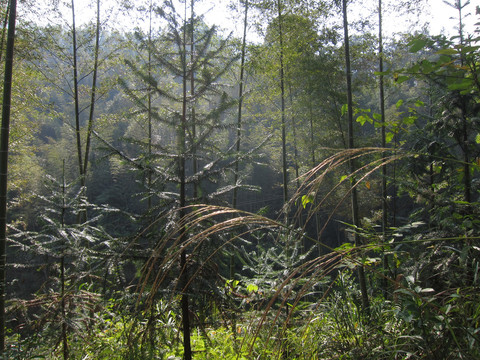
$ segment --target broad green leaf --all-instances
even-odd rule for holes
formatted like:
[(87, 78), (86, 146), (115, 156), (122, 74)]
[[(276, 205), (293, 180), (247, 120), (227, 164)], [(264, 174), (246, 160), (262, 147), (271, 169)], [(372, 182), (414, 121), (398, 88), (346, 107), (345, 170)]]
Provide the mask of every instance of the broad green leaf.
[(368, 119), (369, 119), (368, 117), (364, 115), (361, 115), (357, 117), (356, 122), (360, 123), (363, 126)]
[(436, 52), (436, 54), (443, 55), (454, 55), (458, 54), (458, 51), (455, 49), (449, 48), (447, 49), (442, 49)]
[(441, 66), (444, 66), (452, 62), (452, 58), (448, 56), (444, 55), (441, 55), (438, 60), (437, 64)]
[(307, 204), (313, 202), (313, 195), (309, 194), (307, 195), (303, 195), (302, 198), (302, 205), (305, 210)]
[(415, 102), (415, 106), (418, 107), (422, 107), (426, 104), (422, 101), (418, 100)]
[(396, 80), (397, 83), (402, 83), (408, 80), (409, 80), (409, 76), (398, 76)]
[(475, 140), (477, 144), (480, 144), (480, 134), (479, 132), (476, 136)]
[(415, 40), (414, 40), (408, 44), (410, 46), (409, 51), (411, 53), (415, 53), (424, 48), (426, 44), (426, 40), (422, 39), (417, 39)]
[(346, 114), (348, 110), (348, 104), (344, 104), (341, 109), (341, 114), (342, 116)]
[(346, 178), (347, 180), (348, 175), (343, 175), (340, 180), (340, 183), (344, 181)]
[(387, 134), (386, 132), (386, 143), (390, 143), (393, 139), (394, 138), (394, 134), (392, 132), (388, 132)]
[(382, 115), (378, 113), (373, 113), (373, 118), (378, 121), (382, 121)]
[(401, 106), (403, 105), (404, 101), (401, 99), (397, 101), (396, 106), (397, 109)]
[(374, 74), (378, 76), (381, 75), (388, 75), (392, 72), (389, 70), (381, 72), (379, 71), (375, 71)]
[(422, 63), (422, 70), (423, 74), (428, 74), (432, 72), (433, 70), (433, 66), (431, 62), (427, 60), (423, 60)]
[(250, 284), (248, 285), (247, 286), (247, 290), (249, 293), (258, 291), (258, 286), (254, 284)]

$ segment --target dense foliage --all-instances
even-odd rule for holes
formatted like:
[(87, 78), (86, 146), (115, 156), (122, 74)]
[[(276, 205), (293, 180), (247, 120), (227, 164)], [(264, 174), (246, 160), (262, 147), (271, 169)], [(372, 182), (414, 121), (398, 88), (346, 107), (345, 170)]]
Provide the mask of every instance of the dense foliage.
[[(114, 5), (92, 0), (90, 23), (83, 20), (73, 0), (69, 4), (20, 2), (13, 77), (8, 178), (8, 228), (5, 347), (1, 359), (146, 359), (480, 359), (480, 45), (479, 26), (470, 31), (464, 28), (465, 11), (480, 10), (459, 0), (450, 3), (459, 25), (450, 36), (416, 28), (405, 34), (376, 34), (377, 4), (362, 18), (339, 23), (342, 1), (243, 0), (230, 9), (247, 34), (256, 34), (250, 43), (209, 25), (201, 11), (202, 1), (124, 1)], [(402, 1), (403, 16), (423, 14), (422, 2)], [(362, 3), (343, 0), (349, 16)], [(0, 1), (2, 18), (7, 19), (9, 1)], [(0, 59), (5, 48), (2, 35)]]

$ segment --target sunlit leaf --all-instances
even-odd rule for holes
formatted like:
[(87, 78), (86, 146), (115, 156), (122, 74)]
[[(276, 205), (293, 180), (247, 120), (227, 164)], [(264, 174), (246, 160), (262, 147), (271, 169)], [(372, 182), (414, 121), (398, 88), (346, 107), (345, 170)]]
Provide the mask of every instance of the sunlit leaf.
[(426, 43), (426, 40), (422, 39), (418, 39), (414, 40), (408, 44), (410, 46), (409, 51), (410, 53), (414, 53), (417, 52), (425, 47)]
[(394, 137), (394, 133), (390, 132), (388, 132), (387, 134), (386, 132), (386, 137), (385, 139), (386, 143), (390, 143), (393, 139)]
[(313, 202), (313, 197), (314, 199), (313, 195), (309, 194), (307, 195), (303, 195), (302, 198), (302, 205), (305, 210), (307, 204)]

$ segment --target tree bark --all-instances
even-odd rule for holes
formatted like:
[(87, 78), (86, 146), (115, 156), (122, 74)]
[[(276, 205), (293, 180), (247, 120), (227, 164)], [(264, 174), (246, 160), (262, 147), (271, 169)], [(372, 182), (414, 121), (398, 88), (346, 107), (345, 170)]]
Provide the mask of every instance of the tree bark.
[(73, 64), (73, 68), (74, 104), (75, 128), (77, 147), (77, 152), (79, 171), (81, 186), (84, 186), (84, 178), (82, 148), (81, 142), (80, 123), (79, 97), (78, 86), (78, 77), (77, 54), (76, 29), (74, 0), (71, 0), (72, 14), (72, 44)]
[(6, 236), (7, 214), (7, 185), (8, 163), (9, 135), (10, 125), (11, 99), (13, 72), (14, 44), (15, 40), (16, 12), (16, 0), (11, 0), (10, 5), (8, 27), (6, 55), (3, 98), (2, 109), (2, 121), (0, 139), (0, 235), (0, 357), (4, 358), (5, 348), (5, 337), (6, 317), (5, 310), (6, 288), (6, 250), (7, 240)]
[(237, 207), (237, 197), (238, 191), (237, 187), (239, 167), (239, 156), (241, 141), (242, 113), (243, 101), (244, 79), (245, 62), (246, 50), (246, 40), (248, 21), (248, 0), (246, 0), (244, 6), (245, 6), (244, 13), (243, 36), (242, 40), (241, 55), (240, 80), (239, 78), (239, 96), (238, 109), (237, 122), (236, 145), (236, 158), (234, 170), (234, 184), (232, 205), (233, 209)]
[[(186, 26), (187, 0), (185, 3), (185, 20), (183, 34), (183, 57), (182, 61), (183, 71), (183, 97), (181, 123), (179, 134), (179, 168), (180, 190), (179, 217), (181, 221), (185, 215), (186, 197), (186, 184), (185, 161), (187, 122), (187, 74), (186, 42), (187, 38), (186, 31)], [(184, 352), (184, 360), (192, 360), (192, 355), (190, 335), (189, 306), (188, 289), (187, 290), (188, 278), (186, 256), (186, 250), (184, 246), (186, 239), (185, 229), (180, 229), (180, 238), (179, 242), (181, 247), (180, 270), (180, 285), (182, 293), (181, 301), (183, 332)]]
[[(286, 125), (285, 102), (285, 87), (284, 64), (284, 50), (283, 46), (282, 7), (281, 0), (277, 0), (277, 4), (279, 29), (280, 55), (279, 53), (280, 71), (280, 78), (281, 100), (281, 125), (282, 147), (282, 158), (283, 180), (283, 196), (284, 204), (286, 204), (288, 200), (288, 183), (286, 143)], [(285, 219), (288, 220), (288, 215), (285, 213)]]
[[(344, 33), (345, 51), (346, 76), (347, 84), (347, 95), (348, 117), (348, 145), (349, 149), (355, 149), (354, 140), (353, 117), (352, 81), (351, 78), (350, 50), (349, 45), (348, 24), (347, 9), (347, 0), (342, 0), (343, 8)], [(365, 311), (369, 312), (369, 301), (367, 291), (364, 269), (363, 265), (358, 265), (358, 276), (362, 299), (362, 304)], [(358, 229), (360, 225), (357, 190), (354, 185), (351, 190), (351, 200), (353, 225)], [(350, 159), (349, 164), (350, 168), (350, 172), (352, 175), (352, 183), (355, 184), (355, 179), (354, 174), (356, 170), (355, 160)], [(356, 233), (355, 234), (355, 245), (360, 245), (360, 242)]]
[(94, 64), (92, 78), (91, 96), (89, 117), (88, 121), (87, 130), (85, 152), (84, 158), (83, 173), (83, 182), (82, 186), (85, 186), (86, 182), (86, 178), (88, 166), (90, 147), (93, 130), (94, 112), (95, 108), (96, 96), (96, 89), (98, 69), (99, 46), (100, 28), (100, 0), (97, 0), (97, 8), (96, 29), (94, 55)]
[[(379, 92), (380, 110), (382, 127), (381, 128), (381, 144), (382, 148), (386, 148), (385, 100), (384, 89), (384, 78), (382, 74), (384, 70), (383, 61), (383, 42), (382, 19), (382, 0), (379, 0), (378, 4), (379, 26), (379, 70), (380, 74), (379, 79)], [(385, 242), (388, 225), (388, 213), (387, 190), (387, 166), (385, 163), (382, 167), (382, 232), (383, 240)], [(383, 254), (384, 277), (382, 280), (382, 285), (384, 297), (388, 298), (388, 282), (387, 277), (389, 270), (389, 263), (388, 254)], [(387, 156), (386, 152), (383, 152), (383, 157)]]

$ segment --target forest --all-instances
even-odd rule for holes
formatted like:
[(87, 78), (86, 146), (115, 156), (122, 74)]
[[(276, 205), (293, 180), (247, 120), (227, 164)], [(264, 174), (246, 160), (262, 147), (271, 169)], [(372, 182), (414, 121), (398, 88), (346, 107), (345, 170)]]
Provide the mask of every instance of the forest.
[(227, 13), (212, 20), (215, 4), (206, 0), (68, 0), (0, 0), (2, 121), (0, 143), (0, 359), (320, 359), (480, 359), (480, 7), (469, 0), (437, 0), (450, 10), (451, 19), (438, 34), (428, 24), (427, 0), (228, 0)]

